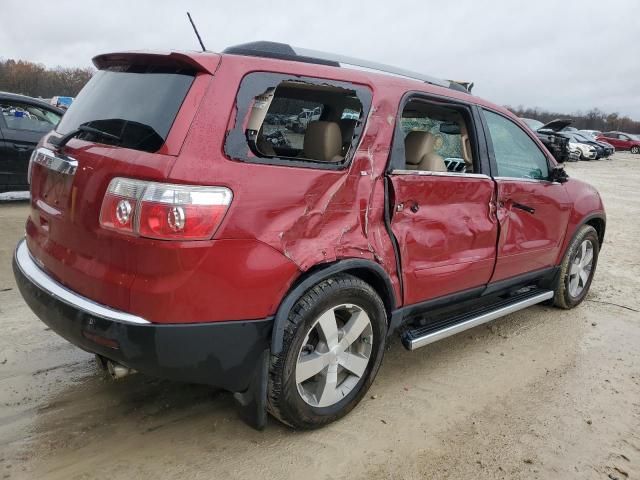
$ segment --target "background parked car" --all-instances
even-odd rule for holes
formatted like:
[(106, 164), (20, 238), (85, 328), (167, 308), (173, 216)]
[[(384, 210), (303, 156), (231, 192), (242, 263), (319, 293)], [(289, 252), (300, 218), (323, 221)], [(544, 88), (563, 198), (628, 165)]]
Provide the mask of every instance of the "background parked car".
[(59, 122), (64, 112), (59, 109), (39, 100), (29, 97), (8, 93), (0, 92), (0, 108), (2, 112), (0, 116), (0, 192), (28, 190), (27, 172), (29, 159), (34, 148), (42, 136), (54, 128)]
[(636, 154), (640, 153), (640, 138), (636, 135), (620, 132), (606, 132), (597, 138), (609, 143), (619, 150), (629, 150), (633, 153)]
[(67, 110), (71, 105), (73, 103), (74, 97), (66, 96), (55, 96), (50, 100), (50, 104), (58, 108), (65, 110)]
[(590, 141), (594, 143), (598, 146), (604, 149), (604, 153), (603, 157), (608, 158), (615, 153), (615, 148), (610, 143), (598, 140), (592, 136), (579, 131), (577, 132), (572, 132), (575, 136), (582, 139), (586, 141)]
[(542, 142), (552, 154), (557, 161), (564, 162), (568, 160), (570, 156), (569, 145), (569, 139), (565, 136), (558, 133), (570, 124), (572, 120), (565, 120), (557, 119), (545, 124), (535, 119), (521, 118), (536, 134)]
[(297, 133), (301, 133), (305, 132), (308, 124), (312, 121), (319, 120), (322, 112), (321, 107), (317, 107), (313, 109), (303, 109), (296, 117), (292, 117), (286, 125), (288, 129)]
[[(595, 158), (592, 158), (591, 155), (584, 155), (581, 159), (601, 159), (610, 156), (614, 150), (612, 147), (606, 147), (576, 131), (562, 131), (560, 133), (573, 142), (579, 145), (584, 145), (592, 148), (595, 153)], [(590, 152), (592, 149), (585, 149)]]
[(598, 130), (579, 130), (580, 133), (587, 135), (587, 136), (595, 139), (597, 136), (602, 135), (602, 132)]
[(572, 162), (579, 161), (581, 157), (581, 150), (579, 149), (577, 144), (573, 142), (569, 142), (569, 157), (567, 161)]

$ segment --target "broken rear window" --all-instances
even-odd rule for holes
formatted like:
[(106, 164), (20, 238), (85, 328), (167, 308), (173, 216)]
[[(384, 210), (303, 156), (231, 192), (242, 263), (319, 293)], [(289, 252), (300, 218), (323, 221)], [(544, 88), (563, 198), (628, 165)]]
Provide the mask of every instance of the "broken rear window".
[(368, 89), (347, 83), (267, 73), (254, 73), (246, 76), (242, 81), (237, 99), (237, 114), (234, 127), (229, 133), (225, 145), (227, 155), (237, 160), (284, 165), (307, 166), (318, 168), (340, 168), (347, 164), (359, 140), (371, 101), (371, 94)]

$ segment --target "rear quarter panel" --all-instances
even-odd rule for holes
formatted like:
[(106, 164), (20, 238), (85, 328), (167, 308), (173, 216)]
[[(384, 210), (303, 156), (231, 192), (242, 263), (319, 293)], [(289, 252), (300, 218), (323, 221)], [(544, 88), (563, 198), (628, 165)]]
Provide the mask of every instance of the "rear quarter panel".
[(388, 273), (396, 294), (396, 300), (400, 304), (400, 289), (396, 271), (394, 251), (384, 223), (384, 172), (388, 157), (396, 111), (402, 90), (377, 90), (371, 82), (363, 84), (372, 91), (372, 107), (358, 148), (349, 166), (341, 170), (323, 170), (311, 168), (269, 165), (232, 160), (224, 155), (224, 143), (226, 135), (235, 122), (237, 89), (242, 78), (253, 70), (281, 73), (293, 71), (300, 75), (354, 82), (353, 78), (336, 78), (336, 69), (310, 65), (287, 67), (288, 62), (224, 57), (203, 103), (212, 108), (201, 108), (193, 124), (179, 160), (172, 169), (171, 179), (179, 183), (198, 179), (198, 183), (226, 186), (234, 192), (233, 202), (216, 236), (217, 240), (254, 239), (274, 249), (296, 265), (299, 271), (289, 279), (292, 284), (297, 276), (315, 266), (347, 258), (360, 258), (376, 262)]

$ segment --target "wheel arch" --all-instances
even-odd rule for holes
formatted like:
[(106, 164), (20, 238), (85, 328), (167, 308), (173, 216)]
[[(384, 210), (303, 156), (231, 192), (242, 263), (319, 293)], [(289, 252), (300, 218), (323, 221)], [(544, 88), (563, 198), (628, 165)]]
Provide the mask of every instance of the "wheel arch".
[(318, 283), (337, 274), (346, 273), (354, 276), (368, 283), (373, 288), (383, 301), (387, 315), (387, 322), (397, 305), (393, 285), (387, 272), (378, 264), (372, 261), (363, 259), (345, 259), (330, 263), (317, 265), (303, 273), (296, 279), (282, 300), (276, 312), (273, 326), (271, 346), (271, 353), (276, 354), (281, 351), (285, 326), (288, 319), (288, 313), (295, 303), (311, 288)]
[(606, 221), (604, 217), (595, 215), (588, 218), (584, 221), (582, 225), (589, 225), (593, 227), (596, 231), (598, 235), (599, 245), (600, 249), (602, 247), (604, 240), (605, 231), (606, 227)]

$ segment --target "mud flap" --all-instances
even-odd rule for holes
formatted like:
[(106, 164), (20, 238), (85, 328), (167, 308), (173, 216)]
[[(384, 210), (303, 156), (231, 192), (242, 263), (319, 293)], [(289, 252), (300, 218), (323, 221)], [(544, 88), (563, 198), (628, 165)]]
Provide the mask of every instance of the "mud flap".
[(234, 393), (234, 398), (240, 403), (240, 416), (248, 425), (258, 430), (262, 430), (266, 427), (267, 419), (267, 410), (266, 406), (269, 368), (270, 354), (270, 349), (265, 349), (262, 353), (257, 363), (249, 386), (246, 391)]

